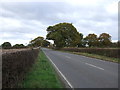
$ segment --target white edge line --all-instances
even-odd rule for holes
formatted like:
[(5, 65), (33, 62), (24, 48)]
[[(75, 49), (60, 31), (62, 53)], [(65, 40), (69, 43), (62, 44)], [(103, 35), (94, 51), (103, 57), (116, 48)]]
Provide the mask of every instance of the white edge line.
[(90, 66), (95, 67), (99, 69), (104, 70), (103, 68), (96, 66), (88, 63), (84, 63)]
[(45, 54), (47, 57), (51, 62), (61, 75), (71, 88), (73, 88), (73, 87), (67, 79), (58, 68), (52, 61), (49, 57), (50, 56), (47, 56), (45, 52), (42, 50)]

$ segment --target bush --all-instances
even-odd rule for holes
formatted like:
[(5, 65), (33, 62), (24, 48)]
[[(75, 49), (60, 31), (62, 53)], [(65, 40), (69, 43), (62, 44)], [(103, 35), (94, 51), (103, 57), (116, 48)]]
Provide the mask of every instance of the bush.
[(39, 51), (39, 49), (34, 49), (32, 50), (28, 50), (20, 51), (9, 53), (3, 53), (2, 56), (2, 88), (13, 88), (17, 87), (17, 84), (24, 79), (24, 76), (25, 74), (33, 64), (35, 61)]

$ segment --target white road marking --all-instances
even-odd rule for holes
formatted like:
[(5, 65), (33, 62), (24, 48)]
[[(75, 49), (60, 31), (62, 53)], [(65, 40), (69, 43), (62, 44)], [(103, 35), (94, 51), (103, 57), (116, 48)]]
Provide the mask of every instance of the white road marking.
[(101, 70), (105, 70), (102, 68), (97, 66), (87, 63), (84, 64), (97, 68)]
[(70, 59), (72, 57), (66, 56), (64, 56)]
[(58, 68), (49, 57), (49, 55), (48, 57), (44, 51), (43, 51), (47, 57), (51, 62), (61, 75), (68, 84), (70, 87), (70, 88), (74, 88), (73, 87), (69, 81), (67, 79)]

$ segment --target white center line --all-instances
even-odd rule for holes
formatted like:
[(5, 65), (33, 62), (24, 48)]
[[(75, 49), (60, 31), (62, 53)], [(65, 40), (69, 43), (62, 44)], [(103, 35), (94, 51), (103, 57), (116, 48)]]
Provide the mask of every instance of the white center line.
[(97, 68), (101, 70), (105, 70), (102, 68), (97, 66), (87, 63), (84, 64)]

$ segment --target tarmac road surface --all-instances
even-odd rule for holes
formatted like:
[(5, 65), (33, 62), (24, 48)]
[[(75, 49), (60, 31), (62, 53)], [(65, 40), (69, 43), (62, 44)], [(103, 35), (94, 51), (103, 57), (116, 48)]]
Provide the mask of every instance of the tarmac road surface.
[(67, 82), (71, 88), (118, 88), (118, 64), (116, 63), (100, 60), (93, 58), (86, 57), (84, 56), (78, 55), (56, 51), (50, 49), (42, 48), (42, 49), (47, 56), (50, 60), (55, 66), (60, 73)]

